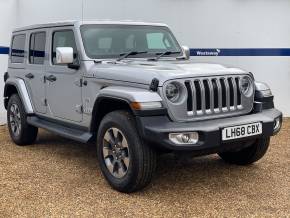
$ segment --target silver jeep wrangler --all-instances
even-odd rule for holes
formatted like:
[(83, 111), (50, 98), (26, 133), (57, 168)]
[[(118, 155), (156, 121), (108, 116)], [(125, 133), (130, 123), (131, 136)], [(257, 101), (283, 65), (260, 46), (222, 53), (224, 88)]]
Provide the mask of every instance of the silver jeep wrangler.
[(189, 60), (190, 52), (187, 47), (181, 47), (167, 25), (154, 23), (98, 21), (94, 22), (63, 22), (31, 26), (14, 30), (12, 37), (8, 71), (4, 74), (5, 85), (4, 98), (9, 130), (12, 140), (18, 145), (30, 145), (37, 139), (38, 128), (43, 128), (60, 135), (83, 143), (96, 142), (98, 161), (103, 174), (113, 188), (122, 192), (133, 192), (146, 186), (152, 178), (156, 165), (157, 153), (165, 152), (188, 153), (196, 156), (217, 153), (227, 162), (242, 165), (250, 164), (263, 157), (269, 145), (269, 139), (281, 129), (282, 113), (274, 108), (273, 98), (270, 88), (264, 83), (255, 82), (253, 74), (236, 68), (229, 68), (216, 64), (198, 63)]

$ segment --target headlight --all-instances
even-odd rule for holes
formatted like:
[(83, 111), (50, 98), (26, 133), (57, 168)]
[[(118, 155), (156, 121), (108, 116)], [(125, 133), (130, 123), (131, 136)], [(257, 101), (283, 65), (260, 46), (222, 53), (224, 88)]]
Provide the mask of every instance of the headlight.
[(180, 95), (180, 88), (178, 84), (176, 83), (169, 83), (166, 87), (165, 93), (166, 91), (166, 96), (171, 102), (175, 102), (179, 99)]
[(252, 80), (249, 76), (245, 76), (241, 78), (240, 81), (240, 89), (243, 95), (247, 96), (245, 97), (250, 97), (253, 93), (253, 84)]

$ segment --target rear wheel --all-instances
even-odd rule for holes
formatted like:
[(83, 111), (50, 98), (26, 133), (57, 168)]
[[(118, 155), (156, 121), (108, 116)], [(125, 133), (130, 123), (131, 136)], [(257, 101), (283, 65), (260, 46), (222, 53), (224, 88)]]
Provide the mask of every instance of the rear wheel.
[(141, 140), (137, 132), (133, 116), (128, 111), (115, 111), (106, 115), (101, 122), (97, 136), (97, 150), (99, 163), (103, 174), (110, 185), (115, 189), (121, 192), (130, 193), (141, 189), (150, 183), (156, 167), (156, 152)]
[(250, 146), (238, 151), (231, 151), (227, 152), (219, 153), (219, 156), (225, 161), (229, 163), (240, 165), (246, 165), (251, 164), (257, 161), (263, 157), (267, 151), (268, 148), (270, 143), (270, 138), (269, 137), (265, 138), (258, 139), (251, 145)]
[(10, 98), (8, 103), (7, 112), (7, 119), (9, 132), (12, 139), (17, 145), (28, 145), (34, 143), (37, 137), (38, 130), (39, 129), (35, 127), (28, 124), (26, 120), (27, 116), (22, 103), (18, 95), (17, 94), (13, 94)]

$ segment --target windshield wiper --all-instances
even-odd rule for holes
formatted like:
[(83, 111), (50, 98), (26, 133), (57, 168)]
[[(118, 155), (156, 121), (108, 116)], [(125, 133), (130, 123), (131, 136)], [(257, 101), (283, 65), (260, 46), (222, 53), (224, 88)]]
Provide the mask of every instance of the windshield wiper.
[(151, 58), (147, 59), (151, 61), (156, 61), (160, 59), (162, 57), (166, 55), (177, 54), (181, 52), (179, 51), (166, 51), (162, 53), (158, 53), (154, 54), (158, 56)]
[(120, 61), (130, 56), (131, 56), (139, 54), (144, 54), (149, 52), (146, 51), (132, 51), (125, 53), (121, 53), (119, 59), (118, 57), (117, 61)]

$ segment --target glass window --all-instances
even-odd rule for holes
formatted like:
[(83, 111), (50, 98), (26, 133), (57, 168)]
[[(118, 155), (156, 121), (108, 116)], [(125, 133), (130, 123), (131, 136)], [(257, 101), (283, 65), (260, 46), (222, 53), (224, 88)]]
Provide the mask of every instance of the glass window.
[(93, 59), (104, 58), (116, 58), (120, 56), (120, 54), (126, 53), (132, 51), (145, 51), (148, 53), (139, 54), (135, 56), (131, 56), (137, 58), (144, 57), (144, 58), (156, 56), (156, 53), (163, 53), (167, 51), (170, 51), (174, 53), (167, 56), (175, 57), (180, 56), (182, 51), (178, 43), (171, 32), (167, 27), (159, 26), (150, 26), (128, 25), (97, 25), (93, 24), (91, 25), (85, 25), (81, 26), (81, 31), (83, 42), (87, 56)]
[(45, 32), (38, 32), (40, 33), (35, 33), (31, 34), (30, 40), (29, 53), (29, 63), (34, 64), (42, 64), (44, 63), (45, 55), (46, 34)]
[(21, 34), (19, 35), (15, 35), (12, 40), (11, 58), (11, 62), (14, 63), (22, 63), (24, 62), (24, 58), (25, 50), (24, 52), (25, 46), (25, 42), (26, 38), (25, 34)]
[(56, 64), (56, 48), (59, 47), (71, 47), (73, 48), (74, 56), (74, 63), (76, 63), (78, 62), (77, 51), (74, 34), (72, 30), (63, 30), (61, 31), (57, 31), (53, 33), (53, 37), (52, 54), (52, 63), (55, 64)]
[(165, 43), (163, 39), (164, 38), (164, 34), (160, 33), (149, 33), (147, 34), (146, 35), (146, 36), (148, 44), (148, 48), (151, 49), (166, 49), (166, 47)]

